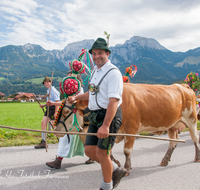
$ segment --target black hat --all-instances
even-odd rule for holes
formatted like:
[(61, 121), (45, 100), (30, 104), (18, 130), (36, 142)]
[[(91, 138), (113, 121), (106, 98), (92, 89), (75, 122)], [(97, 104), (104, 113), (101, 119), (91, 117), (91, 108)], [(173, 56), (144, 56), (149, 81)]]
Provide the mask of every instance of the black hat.
[[(50, 78), (46, 76), (43, 81), (42, 84), (44, 84), (44, 82), (51, 82), (51, 79)], [(53, 82), (52, 81), (52, 83), (53, 83)]]
[(92, 47), (89, 51), (90, 54), (92, 54), (92, 50), (95, 49), (101, 49), (109, 51), (111, 53), (110, 49), (108, 47), (106, 40), (102, 38), (98, 38), (94, 43), (92, 46)]

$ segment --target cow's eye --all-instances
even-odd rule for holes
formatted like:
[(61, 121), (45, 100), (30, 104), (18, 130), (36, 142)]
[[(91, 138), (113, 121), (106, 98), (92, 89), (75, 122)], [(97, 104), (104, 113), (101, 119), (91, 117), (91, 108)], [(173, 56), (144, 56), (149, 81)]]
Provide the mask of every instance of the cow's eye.
[(65, 111), (64, 112), (65, 115), (69, 114), (69, 110), (67, 110)]

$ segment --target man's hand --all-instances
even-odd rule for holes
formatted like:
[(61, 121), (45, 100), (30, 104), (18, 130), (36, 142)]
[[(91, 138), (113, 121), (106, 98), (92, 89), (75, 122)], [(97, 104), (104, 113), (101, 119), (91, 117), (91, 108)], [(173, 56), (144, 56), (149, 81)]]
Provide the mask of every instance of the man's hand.
[(69, 96), (67, 100), (70, 104), (74, 103), (76, 100), (76, 96)]
[(109, 126), (102, 125), (98, 130), (97, 133), (97, 137), (101, 139), (106, 138), (109, 136)]
[(57, 114), (57, 112), (54, 113), (54, 118), (56, 118)]
[(41, 107), (39, 108), (42, 108), (46, 106), (46, 104), (44, 105), (40, 105), (42, 104), (38, 105)]
[(49, 106), (53, 105), (52, 104), (52, 103), (49, 99), (47, 102), (46, 100), (46, 105)]

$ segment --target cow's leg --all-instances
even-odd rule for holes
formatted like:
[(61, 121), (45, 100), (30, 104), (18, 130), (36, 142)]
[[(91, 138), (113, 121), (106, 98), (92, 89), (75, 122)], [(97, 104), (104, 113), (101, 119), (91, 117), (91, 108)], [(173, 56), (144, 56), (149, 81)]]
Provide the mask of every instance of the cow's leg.
[(127, 174), (125, 175), (129, 175), (130, 173), (131, 168), (132, 170), (131, 165), (131, 154), (132, 152), (135, 139), (135, 137), (126, 137), (125, 136), (124, 141), (125, 142), (124, 147), (125, 161), (124, 168), (128, 169), (127, 170)]
[[(168, 149), (165, 155), (160, 164), (160, 166), (167, 166), (169, 161), (170, 161), (171, 156), (173, 152), (177, 145), (177, 142), (170, 141)], [(178, 132), (176, 130), (172, 129), (168, 129), (168, 134), (169, 138), (174, 139), (178, 139)]]
[[(80, 138), (83, 144), (85, 145), (86, 135), (79, 135)], [(89, 126), (85, 126), (84, 125), (83, 130), (82, 130), (79, 132), (87, 133)]]
[(193, 142), (195, 146), (195, 157), (194, 162), (200, 162), (200, 156), (199, 141), (199, 133), (196, 126), (194, 127), (189, 127), (189, 131)]
[(189, 129), (190, 134), (195, 147), (195, 157), (194, 161), (196, 162), (200, 162), (200, 156), (199, 141), (199, 133), (197, 129), (197, 127), (196, 114), (193, 112), (191, 113), (189, 118), (186, 118), (186, 123)]
[(115, 159), (112, 153), (112, 150), (110, 153), (110, 157), (112, 161), (114, 161), (120, 168), (121, 165), (119, 161)]

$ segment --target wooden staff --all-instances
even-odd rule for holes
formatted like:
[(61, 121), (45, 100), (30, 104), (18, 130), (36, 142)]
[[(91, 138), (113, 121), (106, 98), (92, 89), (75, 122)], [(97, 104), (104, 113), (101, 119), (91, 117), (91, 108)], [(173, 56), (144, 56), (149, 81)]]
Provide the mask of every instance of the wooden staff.
[[(52, 73), (51, 80), (51, 84), (49, 90), (49, 95), (48, 100), (50, 100), (51, 89), (53, 77), (54, 71)], [(47, 127), (49, 115), (49, 106), (47, 106), (47, 118), (46, 127), (46, 131), (47, 131)], [(47, 148), (47, 133), (45, 135), (45, 141), (46, 153), (48, 151)], [(50, 120), (51, 120), (51, 119), (50, 118)]]
[[(185, 143), (185, 140), (181, 140), (166, 138), (155, 137), (149, 136), (139, 135), (127, 134), (113, 133), (109, 133), (109, 136), (122, 136), (133, 137), (144, 138), (158, 140), (171, 141)], [(65, 134), (75, 135), (79, 134), (77, 135), (82, 135), (97, 136), (97, 133), (91, 133), (75, 132), (68, 132), (52, 131), (44, 131), (44, 133), (62, 134), (66, 135)], [(0, 126), (0, 128), (4, 128), (16, 130), (20, 130), (36, 132), (41, 132), (41, 130), (28, 129), (22, 128), (17, 128), (4, 126)]]
[[(41, 105), (39, 101), (38, 100), (34, 94), (36, 101), (37, 101), (39, 105)], [(54, 128), (51, 122), (49, 120), (49, 123), (53, 129), (54, 129)], [(45, 113), (44, 109), (42, 108), (44, 107), (40, 108), (44, 111), (42, 112)]]
[[(39, 101), (36, 97), (34, 93), (34, 96), (39, 105), (41, 105)], [(43, 106), (42, 108), (42, 109), (45, 114), (44, 108), (43, 110)]]
[[(36, 97), (34, 93), (34, 96), (39, 105), (41, 105), (39, 101)], [(52, 125), (51, 121), (47, 122), (50, 124), (53, 129), (54, 129), (53, 125)], [(42, 106), (43, 113), (44, 112), (45, 114), (45, 112)], [(59, 142), (59, 138), (57, 137), (58, 142)], [(46, 136), (45, 137), (46, 139)]]

